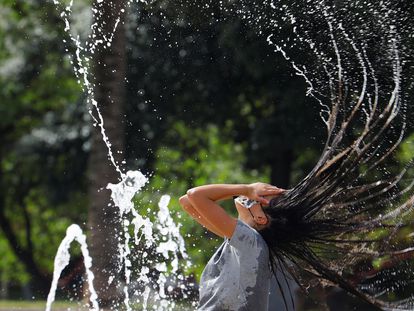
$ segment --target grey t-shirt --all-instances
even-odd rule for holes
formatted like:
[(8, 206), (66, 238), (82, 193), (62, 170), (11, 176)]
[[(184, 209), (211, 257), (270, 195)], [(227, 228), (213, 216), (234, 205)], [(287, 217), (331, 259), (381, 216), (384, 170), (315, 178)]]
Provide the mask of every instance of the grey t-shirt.
[(203, 311), (267, 311), (269, 295), (271, 272), (269, 265), (269, 251), (266, 243), (258, 232), (243, 222), (238, 220), (237, 226), (231, 239), (226, 239), (208, 262), (203, 272), (201, 277), (199, 293), (200, 295), (198, 310)]

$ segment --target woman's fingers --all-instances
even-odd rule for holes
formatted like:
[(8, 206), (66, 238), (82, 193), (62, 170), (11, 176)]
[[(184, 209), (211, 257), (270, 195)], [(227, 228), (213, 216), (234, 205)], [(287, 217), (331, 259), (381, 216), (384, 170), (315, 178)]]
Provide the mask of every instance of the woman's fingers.
[(265, 197), (271, 196), (275, 197), (282, 194), (287, 190), (285, 189), (284, 189), (272, 186), (271, 188), (266, 189), (259, 193), (257, 193), (257, 198), (256, 196), (255, 200), (260, 202), (260, 203), (265, 205), (269, 204), (270, 201), (271, 200)]
[(249, 197), (254, 200), (258, 201), (263, 204), (268, 204), (269, 200), (264, 197), (269, 196), (276, 196), (281, 194), (286, 191), (286, 190), (270, 184), (258, 182), (256, 183), (250, 184), (252, 191)]
[(283, 189), (276, 187), (270, 187), (272, 188), (265, 189), (261, 191), (260, 191), (259, 195), (270, 195), (274, 194), (274, 195), (282, 193), (286, 190), (284, 189)]

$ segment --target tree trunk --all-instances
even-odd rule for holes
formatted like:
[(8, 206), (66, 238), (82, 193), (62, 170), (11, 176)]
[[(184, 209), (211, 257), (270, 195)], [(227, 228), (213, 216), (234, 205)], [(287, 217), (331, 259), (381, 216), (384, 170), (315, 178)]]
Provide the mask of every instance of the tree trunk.
[[(106, 189), (107, 183), (118, 183), (119, 175), (108, 159), (108, 150), (102, 138), (99, 127), (93, 129), (91, 141), (92, 143), (89, 161), (89, 193), (90, 203), (88, 216), (89, 240), (89, 247), (93, 262), (92, 270), (95, 276), (94, 284), (97, 291), (101, 308), (115, 308), (122, 298), (122, 292), (116, 288), (119, 283), (118, 258), (118, 248), (120, 229), (120, 221), (117, 208), (112, 205), (110, 198), (110, 191)], [(125, 98), (125, 37), (123, 23), (122, 15), (110, 48), (100, 49), (96, 52), (94, 62), (94, 70), (95, 98), (98, 103), (104, 122), (106, 133), (112, 145), (113, 152), (116, 160), (124, 149), (123, 106)], [(108, 38), (112, 32), (118, 15), (124, 7), (123, 0), (105, 1), (98, 7), (103, 12), (101, 20), (97, 20), (98, 26)], [(114, 276), (113, 282), (108, 281)]]

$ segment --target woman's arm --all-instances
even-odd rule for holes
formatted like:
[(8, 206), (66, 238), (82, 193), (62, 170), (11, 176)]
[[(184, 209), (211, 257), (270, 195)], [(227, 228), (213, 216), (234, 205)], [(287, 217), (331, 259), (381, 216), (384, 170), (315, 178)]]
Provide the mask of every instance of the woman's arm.
[(197, 212), (197, 211), (192, 205), (187, 196), (188, 195), (183, 195), (179, 200), (180, 205), (181, 205), (186, 212), (195, 220), (210, 231), (217, 235), (222, 237), (224, 236), (223, 232), (222, 232), (209, 222)]
[(230, 198), (236, 196), (243, 195), (253, 200), (255, 200), (263, 204), (269, 204), (268, 200), (263, 197), (279, 194), (285, 190), (269, 184), (260, 182), (249, 184), (215, 184), (205, 185), (193, 188), (187, 191), (187, 194), (189, 197), (194, 195), (201, 196), (205, 197), (213, 201), (217, 201), (223, 199)]
[(222, 237), (230, 238), (232, 236), (237, 224), (237, 219), (229, 215), (220, 205), (216, 203), (217, 200), (234, 196), (243, 195), (255, 200), (259, 201), (265, 205), (269, 202), (262, 196), (271, 195), (276, 193), (280, 193), (280, 189), (274, 186), (262, 183), (255, 183), (253, 184), (218, 184), (206, 185), (194, 188), (187, 191), (187, 197), (191, 207), (197, 213), (193, 213), (194, 216), (199, 218), (201, 224), (207, 227), (208, 229)]
[(193, 188), (187, 191), (187, 195), (191, 196), (195, 195), (199, 196), (203, 196), (213, 201), (216, 201), (225, 199), (230, 198), (234, 196), (242, 195), (247, 196), (250, 192), (250, 185), (246, 184), (208, 184), (210, 185), (205, 185)]
[[(237, 219), (229, 215), (222, 207), (209, 197), (205, 196), (203, 192), (197, 192), (197, 189), (190, 189), (187, 194), (189, 201), (194, 209), (204, 221), (206, 224), (211, 223), (216, 230), (212, 231), (218, 233), (219, 236), (224, 237), (230, 238), (233, 234), (234, 231), (237, 224)], [(238, 195), (235, 192), (234, 195)]]

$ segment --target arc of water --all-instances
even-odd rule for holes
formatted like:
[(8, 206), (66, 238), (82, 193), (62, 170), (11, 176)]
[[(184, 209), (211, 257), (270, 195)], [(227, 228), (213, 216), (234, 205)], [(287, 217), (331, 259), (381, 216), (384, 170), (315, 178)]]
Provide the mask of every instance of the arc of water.
[[(124, 13), (124, 8), (119, 12), (112, 31), (107, 38), (104, 35), (104, 40), (98, 39), (98, 33), (102, 31), (98, 26), (97, 21), (91, 25), (91, 32), (88, 37), (88, 39), (83, 46), (78, 35), (76, 38), (71, 32), (71, 28), (69, 20), (72, 10), (73, 4), (73, 0), (71, 0), (69, 4), (61, 11), (60, 16), (63, 20), (65, 24), (65, 29), (71, 41), (73, 41), (76, 47), (75, 55), (78, 68), (74, 67), (76, 75), (82, 77), (82, 86), (88, 94), (87, 101), (97, 113), (97, 119), (93, 115), (93, 110), (89, 109), (89, 113), (99, 128), (104, 142), (108, 151), (108, 156), (112, 165), (119, 174), (121, 179), (125, 176), (115, 159), (111, 144), (107, 135), (106, 136), (104, 120), (97, 102), (94, 97), (93, 83), (89, 81), (90, 71), (89, 57), (83, 54), (87, 53), (93, 56), (100, 43), (104, 49), (110, 47), (116, 30), (120, 21), (120, 15)], [(101, 10), (98, 8), (92, 8), (93, 15), (92, 19), (99, 20), (101, 17)], [(61, 0), (52, 0), (58, 9), (62, 5)], [(102, 5), (102, 1), (97, 1), (98, 6)]]
[(62, 241), (58, 249), (57, 253), (55, 257), (53, 279), (50, 291), (48, 295), (46, 307), (46, 311), (50, 311), (52, 304), (55, 299), (55, 294), (61, 273), (64, 269), (69, 263), (70, 258), (69, 249), (72, 242), (76, 240), (81, 246), (81, 251), (84, 259), (84, 263), (87, 275), (89, 289), (90, 295), (90, 301), (92, 305), (92, 311), (99, 311), (99, 307), (97, 299), (98, 297), (93, 285), (94, 274), (91, 270), (92, 262), (92, 258), (90, 257), (86, 242), (86, 237), (79, 226), (73, 223), (67, 230), (65, 238)]

